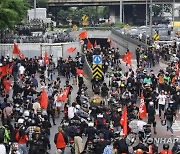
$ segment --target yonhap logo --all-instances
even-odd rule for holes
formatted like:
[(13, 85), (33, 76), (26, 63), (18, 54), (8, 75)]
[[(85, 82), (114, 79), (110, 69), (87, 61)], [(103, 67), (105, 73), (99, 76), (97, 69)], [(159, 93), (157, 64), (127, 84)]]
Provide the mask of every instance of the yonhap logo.
[(151, 144), (156, 144), (156, 145), (168, 143), (166, 144), (173, 144), (179, 141), (180, 141), (180, 138), (177, 137), (173, 138), (157, 137), (151, 137), (147, 139), (146, 142), (146, 143), (150, 145)]

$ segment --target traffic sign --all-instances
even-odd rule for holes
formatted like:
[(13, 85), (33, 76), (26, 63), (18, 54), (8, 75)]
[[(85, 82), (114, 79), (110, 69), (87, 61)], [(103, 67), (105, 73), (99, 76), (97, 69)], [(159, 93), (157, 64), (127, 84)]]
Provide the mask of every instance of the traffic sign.
[(93, 55), (93, 64), (99, 65), (97, 64), (102, 64), (102, 56), (100, 55)]
[(78, 29), (77, 25), (73, 25), (73, 30), (77, 31), (76, 30)]
[(97, 64), (93, 64), (92, 68), (93, 72), (93, 78), (102, 78), (103, 77), (102, 68), (102, 64), (96, 65)]
[(154, 41), (155, 40), (159, 40), (160, 36), (159, 34), (155, 33), (153, 36)]
[(83, 21), (87, 21), (88, 20), (88, 16), (87, 15), (83, 15), (82, 18)]

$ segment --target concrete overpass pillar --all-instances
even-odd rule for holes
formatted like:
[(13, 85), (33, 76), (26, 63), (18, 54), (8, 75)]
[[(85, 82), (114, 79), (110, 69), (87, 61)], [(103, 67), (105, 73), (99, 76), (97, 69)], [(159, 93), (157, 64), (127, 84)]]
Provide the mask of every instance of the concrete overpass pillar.
[(115, 11), (114, 6), (110, 6), (109, 9), (109, 14), (110, 16), (109, 17), (110, 23), (115, 23)]
[(110, 20), (111, 23), (122, 22), (123, 22), (123, 10), (122, 3), (121, 1), (121, 6), (119, 5), (113, 6), (109, 6), (109, 10)]
[(123, 21), (123, 10), (122, 12), (123, 6), (122, 7), (123, 4), (123, 0), (120, 0), (120, 23), (124, 22)]

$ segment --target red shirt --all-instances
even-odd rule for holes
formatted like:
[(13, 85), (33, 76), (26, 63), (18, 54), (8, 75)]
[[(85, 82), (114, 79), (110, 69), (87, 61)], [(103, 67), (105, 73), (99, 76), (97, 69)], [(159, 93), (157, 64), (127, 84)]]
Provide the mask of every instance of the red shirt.
[(28, 136), (26, 135), (25, 135), (22, 137), (19, 136), (19, 132), (17, 132), (16, 135), (16, 139), (19, 145), (20, 144), (26, 144), (28, 140)]
[(172, 151), (170, 150), (162, 150), (161, 149), (160, 154), (172, 154)]

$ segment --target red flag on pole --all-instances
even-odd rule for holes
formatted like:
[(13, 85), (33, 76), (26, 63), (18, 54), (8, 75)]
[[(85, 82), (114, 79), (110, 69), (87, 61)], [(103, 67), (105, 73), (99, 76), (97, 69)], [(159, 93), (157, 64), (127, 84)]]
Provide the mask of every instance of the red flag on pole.
[(93, 45), (91, 43), (89, 39), (88, 40), (87, 47), (88, 49), (92, 49)]
[(87, 31), (85, 31), (87, 30), (83, 31), (78, 35), (80, 39), (84, 39), (87, 38)]
[(145, 105), (143, 93), (141, 93), (141, 96), (139, 110), (139, 117), (142, 119), (146, 117), (147, 116), (146, 105)]
[(76, 47), (70, 47), (72, 48), (68, 48), (67, 51), (69, 53), (71, 53), (75, 51), (76, 49)]
[(17, 44), (14, 43), (13, 52), (13, 54), (19, 54), (20, 52), (20, 51)]
[(97, 45), (97, 41), (95, 39), (94, 46), (95, 48)]
[(123, 128), (123, 132), (126, 136), (127, 134), (127, 108), (125, 105), (123, 111), (122, 116), (120, 122), (120, 123)]
[(49, 64), (49, 57), (47, 52), (45, 52), (44, 61), (45, 64)]
[(48, 97), (47, 93), (43, 87), (43, 89), (41, 95), (40, 102), (41, 108), (46, 109), (47, 109), (48, 105)]
[(57, 101), (60, 101), (65, 102), (67, 98), (70, 88), (71, 87), (67, 87), (61, 94), (57, 96)]
[(127, 63), (127, 64), (132, 65), (132, 60), (131, 62), (132, 58), (132, 54), (129, 50), (125, 55), (122, 60)]

